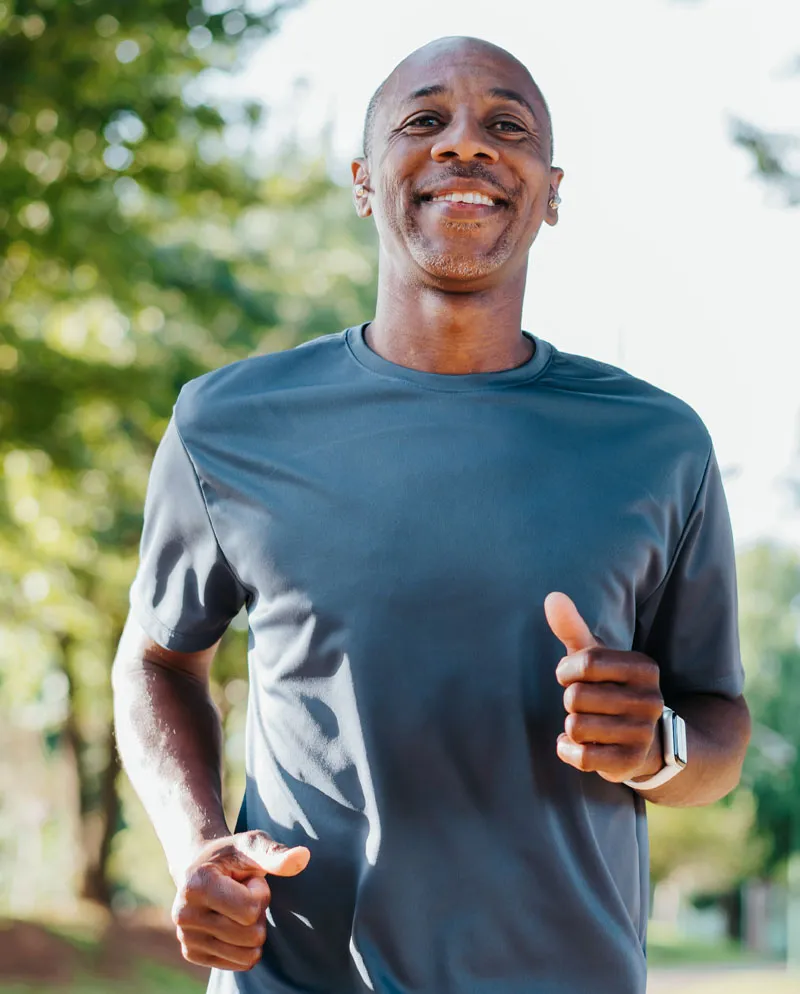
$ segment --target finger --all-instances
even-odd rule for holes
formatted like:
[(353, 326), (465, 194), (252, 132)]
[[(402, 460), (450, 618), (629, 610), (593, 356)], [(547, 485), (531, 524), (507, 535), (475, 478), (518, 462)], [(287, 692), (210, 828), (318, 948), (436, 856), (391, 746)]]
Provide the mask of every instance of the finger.
[(557, 755), (566, 763), (583, 772), (598, 772), (607, 779), (615, 779), (624, 780), (632, 770), (638, 767), (639, 750), (619, 745), (579, 744), (572, 741), (565, 733), (561, 733), (557, 741)]
[(222, 970), (234, 971), (240, 968), (229, 962), (200, 950), (194, 953), (182, 948), (182, 954), (184, 959), (188, 962), (202, 967), (211, 968)]
[(592, 743), (618, 745), (640, 749), (648, 748), (654, 736), (654, 727), (653, 723), (622, 718), (618, 716), (579, 714), (568, 714), (565, 723), (565, 731), (573, 743), (582, 744)]
[(209, 909), (227, 917), (238, 924), (248, 926), (256, 923), (264, 913), (266, 905), (262, 894), (255, 895), (247, 885), (233, 879), (217, 866), (200, 866), (191, 875), (182, 892), (176, 899), (173, 920), (178, 924), (191, 923), (193, 909)]
[(185, 917), (176, 932), (180, 940), (182, 935), (203, 933), (233, 945), (249, 947), (261, 946), (265, 942), (267, 933), (266, 916), (262, 915), (256, 923), (251, 925), (242, 925), (235, 922), (227, 916), (207, 908), (193, 909), (192, 914)]
[(587, 648), (601, 644), (593, 635), (574, 603), (566, 594), (559, 592), (551, 592), (545, 599), (544, 604), (545, 616), (552, 631), (564, 645), (568, 653), (574, 653)]
[(185, 958), (196, 963), (200, 960), (213, 957), (227, 964), (227, 969), (249, 970), (260, 960), (262, 953), (262, 947), (245, 947), (231, 944), (204, 933), (192, 933), (185, 936), (181, 943), (182, 952)]
[(659, 688), (659, 667), (654, 661), (640, 653), (613, 650), (596, 646), (585, 649), (564, 657), (559, 661), (556, 671), (556, 678), (561, 685), (566, 687), (577, 681), (593, 683), (613, 683), (649, 689)]
[(308, 848), (300, 846), (290, 848), (267, 837), (263, 832), (251, 831), (234, 836), (233, 841), (237, 848), (266, 872), (275, 875), (286, 877), (294, 876), (303, 871), (308, 864), (311, 854)]
[(565, 710), (569, 713), (580, 713), (604, 715), (618, 715), (633, 719), (655, 721), (663, 711), (663, 701), (660, 691), (635, 689), (616, 683), (593, 683), (577, 681), (568, 685), (563, 696)]

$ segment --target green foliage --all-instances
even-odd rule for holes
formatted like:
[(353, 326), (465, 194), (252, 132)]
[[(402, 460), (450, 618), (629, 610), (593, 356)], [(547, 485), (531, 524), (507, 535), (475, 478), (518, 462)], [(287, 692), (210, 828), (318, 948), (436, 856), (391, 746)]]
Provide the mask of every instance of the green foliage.
[(737, 562), (739, 589), (741, 650), (746, 673), (746, 695), (753, 719), (753, 736), (745, 764), (742, 786), (731, 796), (718, 804), (696, 810), (650, 806), (651, 871), (654, 882), (676, 876), (686, 882), (689, 890), (723, 891), (734, 887), (749, 875), (770, 874), (777, 870), (792, 852), (800, 852), (800, 643), (800, 557), (791, 549), (765, 541), (739, 554)]
[(800, 557), (793, 550), (764, 542), (739, 557), (739, 579), (742, 605), (741, 616), (742, 651), (748, 675), (747, 694), (753, 717), (753, 737), (745, 768), (745, 778), (751, 786), (756, 802), (756, 823), (766, 845), (765, 871), (772, 870), (792, 853), (800, 852), (800, 663)]
[[(374, 309), (374, 233), (356, 219), (347, 192), (329, 179), (323, 158), (287, 152), (268, 175), (255, 167), (251, 141), (263, 115), (261, 107), (210, 99), (208, 82), (245, 59), (294, 3), (261, 4), (230, 1), (133, 0), (111, 7), (96, 0), (0, 0), (0, 531), (0, 714), (41, 731), (51, 752), (70, 741), (77, 747), (82, 796), (89, 811), (100, 806), (110, 717), (109, 667), (127, 609), (127, 591), (135, 569), (145, 486), (152, 457), (182, 383), (205, 371), (258, 352), (282, 349), (369, 317)], [(244, 676), (244, 642), (234, 634), (216, 669), (222, 703), (224, 683)]]
[(676, 879), (685, 885), (688, 892), (708, 890), (725, 891), (738, 885), (741, 880), (758, 870), (761, 859), (761, 844), (751, 836), (754, 820), (754, 806), (752, 796), (745, 790), (738, 790), (728, 803), (722, 802), (702, 808), (676, 808), (652, 805), (647, 809), (651, 849), (651, 879), (656, 884), (669, 878)]

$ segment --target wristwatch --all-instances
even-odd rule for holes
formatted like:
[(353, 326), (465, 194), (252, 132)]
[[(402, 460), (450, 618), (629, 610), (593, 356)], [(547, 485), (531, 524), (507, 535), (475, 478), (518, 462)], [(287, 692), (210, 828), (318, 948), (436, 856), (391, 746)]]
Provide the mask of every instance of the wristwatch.
[(688, 760), (686, 728), (684, 720), (671, 709), (665, 706), (660, 719), (663, 756), (665, 765), (655, 774), (646, 780), (640, 781), (629, 780), (623, 782), (628, 786), (636, 790), (650, 790), (665, 784), (684, 769)]

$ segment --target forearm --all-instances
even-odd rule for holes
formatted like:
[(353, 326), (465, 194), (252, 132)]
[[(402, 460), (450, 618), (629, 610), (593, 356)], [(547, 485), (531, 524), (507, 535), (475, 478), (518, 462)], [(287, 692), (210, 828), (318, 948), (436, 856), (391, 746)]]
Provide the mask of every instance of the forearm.
[(175, 671), (151, 654), (137, 657), (120, 652), (112, 673), (115, 731), (122, 764), (152, 823), (166, 855), (173, 880), (205, 841), (228, 834), (222, 801), (221, 782), (222, 731), (218, 713), (205, 684), (195, 676)]
[[(641, 792), (642, 796), (653, 803), (678, 807), (710, 804), (725, 796), (738, 785), (745, 754), (750, 736), (750, 718), (748, 709), (743, 697), (733, 700), (714, 695), (692, 695), (668, 702), (686, 722), (687, 736), (688, 764), (683, 771), (661, 787)], [(645, 771), (652, 774), (662, 765), (659, 745), (655, 768)]]

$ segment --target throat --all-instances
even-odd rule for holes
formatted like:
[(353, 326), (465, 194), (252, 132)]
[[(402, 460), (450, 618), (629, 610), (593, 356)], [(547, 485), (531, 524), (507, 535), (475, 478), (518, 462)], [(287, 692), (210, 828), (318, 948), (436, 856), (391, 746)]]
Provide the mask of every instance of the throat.
[(364, 331), (365, 342), (373, 352), (395, 364), (425, 372), (452, 375), (499, 372), (524, 365), (532, 359), (535, 349), (533, 341), (518, 328), (514, 337), (501, 340), (489, 329), (477, 336), (462, 336), (440, 332), (424, 336), (403, 334), (394, 335), (371, 322)]

